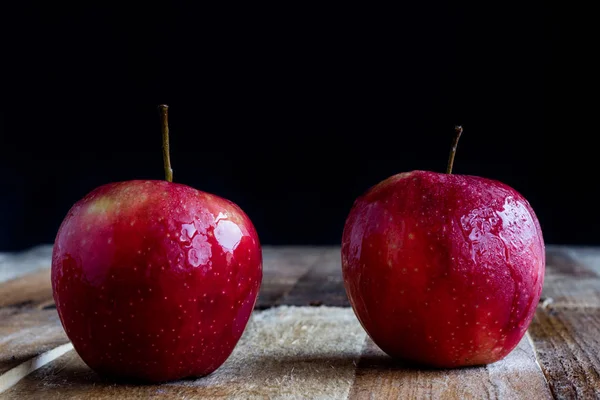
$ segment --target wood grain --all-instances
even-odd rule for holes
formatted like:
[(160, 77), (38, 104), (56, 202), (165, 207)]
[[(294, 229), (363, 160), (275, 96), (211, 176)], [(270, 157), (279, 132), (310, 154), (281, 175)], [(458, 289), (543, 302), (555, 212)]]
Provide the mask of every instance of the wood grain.
[(537, 355), (555, 398), (564, 399), (585, 399), (600, 398), (600, 309), (566, 309), (556, 309), (538, 310), (529, 330), (537, 351)]
[(24, 311), (29, 308), (34, 308), (48, 306), (52, 305), (52, 290), (50, 278), (50, 269), (43, 269), (41, 270), (0, 284), (0, 310), (4, 308), (25, 308)]
[(600, 275), (600, 246), (562, 246), (552, 245), (547, 247), (547, 254), (550, 258), (553, 252), (559, 252), (571, 258), (585, 266), (584, 268), (594, 271), (598, 275)]
[(551, 302), (553, 307), (572, 308), (590, 307), (595, 308), (600, 307), (600, 274), (584, 262), (585, 257), (578, 257), (576, 250), (563, 247), (550, 247), (547, 251), (546, 273), (544, 282), (543, 297)]
[(310, 247), (306, 246), (284, 247), (265, 246), (263, 249), (263, 278), (259, 295), (256, 306), (257, 309), (266, 309), (278, 305), (283, 304), (283, 300), (294, 287), (300, 278), (309, 271), (322, 256), (325, 253), (331, 249), (324, 247)]
[(349, 395), (350, 399), (480, 399), (552, 399), (551, 394), (542, 372), (536, 361), (535, 354), (528, 337), (526, 335), (517, 348), (503, 360), (485, 367), (475, 367), (463, 369), (442, 370), (415, 368), (394, 361), (383, 353), (370, 339), (366, 340), (362, 355), (357, 368), (355, 380)]
[(53, 304), (49, 270), (46, 268), (0, 284), (0, 392), (14, 384), (24, 376), (60, 355), (60, 351), (52, 351), (68, 342)]
[(332, 247), (324, 251), (321, 256), (303, 276), (298, 281), (291, 291), (283, 297), (282, 303), (287, 305), (306, 306), (314, 306), (323, 305), (345, 307), (350, 306), (344, 287), (341, 271), (341, 255), (339, 247)]
[(537, 352), (537, 356), (555, 398), (563, 399), (592, 398), (600, 398), (600, 252), (596, 249), (580, 249), (562, 246), (548, 248), (547, 255), (546, 277), (543, 294), (544, 299), (539, 306), (529, 331)]
[(48, 268), (40, 271), (0, 284), (0, 347), (0, 374), (4, 373), (19, 364), (68, 341), (53, 305), (49, 271)]
[[(333, 259), (339, 253), (339, 249), (335, 247), (322, 247), (306, 246), (282, 247), (264, 246), (263, 251), (263, 279), (256, 307), (258, 309), (263, 309), (282, 304), (288, 304), (283, 300), (289, 297), (289, 292), (294, 289), (294, 298), (314, 300), (320, 303), (328, 303), (325, 297), (330, 294), (325, 290), (321, 290), (316, 298), (311, 294), (315, 293), (312, 278), (325, 278), (327, 282), (334, 282), (340, 283), (338, 266)], [(0, 285), (0, 307), (25, 305), (37, 306), (41, 303), (48, 308), (52, 306), (52, 297), (50, 281), (50, 272), (47, 267), (40, 271), (29, 274), (20, 279), (13, 279)], [(49, 265), (49, 261), (37, 260), (39, 265)], [(18, 269), (18, 263), (10, 262), (10, 268)], [(304, 278), (301, 285), (297, 286), (299, 278)], [(22, 259), (26, 257), (11, 257), (11, 260)], [(306, 274), (310, 271), (314, 271), (307, 279)], [(35, 254), (46, 254), (42, 251), (36, 251)], [(318, 285), (322, 287), (321, 282), (314, 282)], [(10, 275), (18, 274), (14, 271)], [(333, 285), (340, 289), (340, 285)]]
[[(3, 267), (9, 269), (3, 276), (18, 276), (18, 278), (0, 283), (0, 366), (0, 375), (35, 357), (68, 342), (54, 306), (49, 268), (38, 269), (40, 265), (48, 267), (50, 260), (47, 246), (24, 253), (26, 255), (13, 255), (3, 258), (4, 262)], [(281, 304), (290, 291), (296, 287), (298, 280), (322, 260), (324, 255), (334, 253), (336, 248), (299, 246), (295, 247), (278, 247), (264, 246), (263, 279), (256, 309), (265, 309)], [(27, 267), (33, 272), (23, 276), (18, 270), (20, 260), (36, 267)], [(311, 291), (311, 285), (304, 285), (301, 290), (296, 289), (296, 296), (314, 299), (310, 294), (302, 295), (302, 290)], [(327, 271), (336, 274), (335, 270), (331, 268)], [(327, 299), (320, 299), (319, 303), (327, 302)], [(328, 295), (325, 291), (321, 295)]]
[(252, 320), (231, 356), (217, 371), (203, 378), (175, 381), (160, 385), (136, 385), (125, 382), (117, 383), (103, 379), (88, 368), (73, 350), (52, 363), (31, 374), (5, 393), (5, 399), (43, 398), (47, 400), (60, 399), (119, 399), (124, 398), (145, 399), (154, 397), (208, 399), (222, 398), (231, 399), (346, 399), (354, 376), (355, 362), (358, 358), (365, 338), (365, 333), (349, 308), (327, 307), (283, 307), (255, 312)]
[[(450, 398), (543, 398), (600, 398), (600, 248), (563, 246), (547, 246), (547, 267), (543, 297), (529, 331), (535, 351), (526, 343), (521, 343), (518, 349), (519, 361), (513, 364), (497, 363), (482, 369), (468, 369), (469, 379), (462, 377), (465, 372), (448, 371), (441, 375), (425, 370), (418, 371), (391, 363), (372, 343), (366, 344), (351, 392), (351, 398), (372, 398), (371, 391), (381, 398), (413, 397)], [(24, 255), (0, 255), (0, 278), (15, 278), (0, 284), (0, 375), (50, 350), (68, 342), (53, 305), (49, 275), (49, 247), (45, 246)], [(281, 305), (317, 306), (322, 305), (349, 306), (343, 285), (338, 247), (312, 247), (308, 246), (282, 247), (264, 246), (263, 279), (256, 309), (266, 309)], [(78, 372), (68, 379), (73, 388), (87, 380), (73, 351), (25, 379), (39, 379), (41, 371), (75, 368)], [(154, 392), (144, 392), (144, 396), (165, 394), (193, 397), (199, 394), (198, 388), (161, 387)], [(201, 394), (217, 398), (224, 393), (222, 389), (204, 387)], [(125, 395), (122, 390), (111, 384), (103, 387), (103, 393)], [(533, 355), (537, 356), (543, 375), (535, 371)], [(521, 387), (529, 381), (537, 393)], [(44, 375), (42, 386), (53, 381)], [(19, 262), (27, 264), (22, 269)]]
[(4, 373), (21, 363), (53, 348), (68, 342), (67, 338), (61, 325), (55, 310), (29, 310), (25, 312), (14, 310), (0, 309), (0, 318), (2, 322), (0, 329), (0, 374)]
[(53, 348), (34, 357), (22, 362), (4, 373), (0, 374), (0, 393), (3, 393), (13, 387), (31, 373), (51, 362), (55, 360), (62, 355), (74, 349), (72, 343), (66, 343), (64, 344)]

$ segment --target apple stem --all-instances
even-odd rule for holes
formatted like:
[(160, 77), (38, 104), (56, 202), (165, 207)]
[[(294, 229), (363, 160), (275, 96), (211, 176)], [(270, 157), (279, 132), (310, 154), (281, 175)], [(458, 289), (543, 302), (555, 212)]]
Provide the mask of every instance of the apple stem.
[(171, 167), (170, 159), (169, 144), (169, 137), (168, 114), (168, 105), (164, 104), (159, 105), (159, 109), (160, 115), (162, 132), (163, 148), (163, 156), (165, 175), (165, 179), (169, 182), (173, 182), (173, 171)]
[(447, 168), (447, 174), (452, 174), (452, 172), (454, 161), (455, 156), (457, 149), (458, 142), (463, 131), (463, 130), (462, 126), (458, 125), (456, 126), (455, 127), (455, 133), (456, 133), (450, 153)]

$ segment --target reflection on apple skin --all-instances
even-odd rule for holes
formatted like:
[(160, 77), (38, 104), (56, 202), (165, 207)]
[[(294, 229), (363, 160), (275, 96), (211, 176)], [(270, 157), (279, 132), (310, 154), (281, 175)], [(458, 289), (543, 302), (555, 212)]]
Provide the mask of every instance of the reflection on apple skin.
[(475, 176), (443, 174), (425, 171), (415, 171), (391, 177), (375, 186), (355, 201), (345, 224), (342, 240), (342, 266), (346, 290), (356, 315), (375, 343), (391, 356), (435, 367), (454, 367), (492, 363), (504, 357), (517, 345), (531, 322), (542, 291), (545, 267), (544, 242), (539, 222), (531, 206), (523, 196), (503, 183)]
[(163, 181), (130, 181), (100, 186), (74, 205), (62, 223), (55, 241), (52, 264), (52, 284), (58, 312), (66, 332), (80, 356), (92, 368), (101, 374), (150, 381), (165, 381), (191, 376), (202, 376), (210, 373), (220, 366), (231, 353), (246, 326), (256, 300), (262, 277), (262, 252), (257, 233), (249, 218), (237, 205), (223, 198), (196, 190), (187, 186)]

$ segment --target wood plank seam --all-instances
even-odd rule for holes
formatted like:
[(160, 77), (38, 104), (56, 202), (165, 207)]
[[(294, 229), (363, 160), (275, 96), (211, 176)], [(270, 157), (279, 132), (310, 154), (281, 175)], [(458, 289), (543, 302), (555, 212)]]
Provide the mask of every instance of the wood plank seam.
[(0, 376), (0, 393), (4, 392), (15, 385), (21, 380), (31, 373), (61, 356), (67, 352), (73, 349), (73, 345), (69, 342), (45, 352), (18, 365)]
[[(597, 312), (599, 308), (588, 308), (568, 307), (567, 310), (579, 311), (582, 313), (562, 313), (566, 309), (561, 305), (542, 305), (538, 309), (530, 330), (532, 342), (536, 340), (544, 347), (541, 351), (536, 348), (536, 357), (540, 358), (540, 363), (543, 372), (549, 382), (552, 393), (555, 398), (600, 398), (600, 388), (597, 384), (600, 380), (599, 369), (593, 366), (598, 364), (598, 357), (594, 352), (590, 354), (587, 350), (585, 335), (584, 331), (579, 330), (568, 317), (579, 314), (574, 320), (580, 320), (592, 310)], [(590, 332), (600, 332), (600, 327), (590, 315), (592, 321), (586, 321), (588, 331), (588, 340), (598, 335), (589, 335)], [(596, 362), (589, 358), (594, 357)]]
[[(568, 336), (564, 333), (567, 332), (569, 327), (564, 320), (556, 320), (555, 318), (556, 323), (561, 326), (562, 329), (558, 330), (558, 335), (561, 337), (562, 341), (567, 347), (572, 355), (576, 357), (578, 355), (583, 358), (587, 359), (587, 364), (591, 364), (591, 362), (585, 351), (585, 343), (581, 343), (579, 336), (575, 335), (569, 340)], [(584, 370), (585, 377), (588, 378), (590, 374), (594, 373), (598, 377), (598, 372), (594, 370)], [(573, 383), (572, 383), (577, 394), (579, 388)]]
[[(320, 260), (330, 250), (329, 247), (318, 247), (310, 249), (308, 252), (313, 260), (305, 264), (296, 254), (284, 256), (269, 246), (264, 249), (265, 253), (263, 269), (263, 280), (257, 303), (255, 307), (256, 310), (266, 310), (283, 304), (283, 300), (293, 291), (299, 280), (303, 278)], [(283, 271), (282, 277), (285, 277), (281, 282), (274, 278), (273, 271)], [(294, 273), (290, 274), (290, 265), (300, 272), (300, 276)], [(270, 253), (271, 257), (266, 256)]]
[[(569, 366), (565, 364), (565, 360), (564, 359), (559, 357), (558, 362), (561, 366), (562, 370), (565, 371), (567, 370)], [(577, 388), (575, 384), (572, 382), (568, 382), (575, 393), (577, 392)], [(565, 337), (559, 331), (558, 334), (561, 337), (562, 343), (566, 344)], [(571, 354), (573, 354), (573, 350), (570, 346), (566, 346), (569, 348)], [(551, 385), (552, 387), (552, 391), (554, 392), (556, 388), (555, 389), (555, 385)], [(552, 343), (552, 347), (556, 350), (556, 346)]]
[(305, 278), (310, 275), (313, 270), (321, 263), (326, 259), (328, 251), (325, 248), (318, 257), (302, 275), (298, 277), (294, 285), (284, 292), (279, 298), (275, 300), (271, 307), (276, 307), (282, 305), (282, 301), (289, 296), (290, 292), (291, 294)]
[[(551, 250), (547, 270), (547, 284), (538, 308), (538, 318), (528, 333), (527, 341), (534, 351), (531, 360), (540, 371), (538, 389), (548, 386), (548, 398), (569, 398), (583, 395), (600, 396), (600, 367), (600, 359), (594, 350), (599, 342), (600, 322), (598, 315), (600, 295), (600, 247), (593, 261), (581, 258), (567, 248)], [(309, 300), (332, 300), (322, 289), (330, 290), (330, 285), (325, 285), (321, 279), (332, 273), (339, 273), (332, 258), (326, 255), (336, 250), (328, 248), (312, 252), (310, 260), (303, 259), (302, 271), (297, 270), (285, 283), (285, 290), (270, 298), (266, 308), (275, 307), (292, 300), (299, 304), (309, 305)], [(26, 315), (27, 310), (47, 310), (54, 307), (47, 279), (42, 271), (35, 269), (21, 277), (2, 283), (0, 293), (0, 308), (15, 321), (14, 313)], [(5, 373), (0, 376), (0, 384), (5, 385), (3, 376), (20, 367), (35, 360), (40, 351), (48, 350), (40, 355), (52, 352), (66, 341), (58, 342), (59, 338), (53, 337), (54, 344), (46, 341), (50, 346), (27, 349), (27, 357), (5, 362)], [(504, 386), (493, 381), (484, 388), (491, 397), (497, 396)], [(288, 267), (295, 268), (302, 253), (295, 253), (278, 256), (291, 260)], [(39, 319), (40, 323), (55, 326), (54, 322), (49, 320), (45, 313), (32, 318), (27, 322), (32, 324)], [(274, 273), (281, 266), (278, 258), (271, 265), (271, 275), (278, 276)], [(343, 293), (341, 282), (336, 276), (339, 294)], [(418, 372), (414, 379), (420, 380), (427, 372)], [(27, 374), (21, 379), (27, 383), (31, 378), (24, 379)], [(35, 374), (46, 371), (50, 365)], [(352, 382), (357, 379), (356, 370)], [(561, 250), (571, 257), (560, 254)], [(22, 280), (23, 285), (14, 285)], [(327, 306), (329, 301), (323, 301)], [(362, 379), (359, 372), (358, 379)]]
[(538, 366), (542, 373), (543, 378), (553, 399), (557, 399), (557, 397), (555, 392), (553, 388), (550, 384), (549, 378), (545, 369), (543, 368), (541, 363), (540, 363), (537, 349), (529, 333), (527, 331), (526, 336), (528, 341), (533, 350), (534, 360), (535, 362)]

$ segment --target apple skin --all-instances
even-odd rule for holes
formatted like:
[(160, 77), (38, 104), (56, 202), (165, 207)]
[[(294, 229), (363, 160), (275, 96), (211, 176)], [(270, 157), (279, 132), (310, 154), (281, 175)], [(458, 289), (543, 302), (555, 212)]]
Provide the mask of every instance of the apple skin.
[(375, 343), (391, 357), (434, 368), (451, 368), (487, 364), (500, 360), (513, 350), (524, 335), (532, 319), (541, 295), (545, 269), (545, 246), (539, 221), (527, 200), (512, 188), (498, 181), (474, 176), (445, 174), (427, 171), (413, 171), (392, 176), (371, 188), (356, 200), (346, 220), (342, 240), (342, 269), (346, 291), (357, 318)]
[(51, 277), (54, 297), (59, 316), (67, 335), (84, 362), (99, 374), (128, 380), (158, 382), (206, 375), (217, 369), (229, 356), (243, 333), (256, 301), (262, 278), (262, 249), (256, 231), (247, 215), (234, 203), (218, 196), (200, 191), (185, 185), (163, 181), (132, 180), (100, 186), (73, 205), (60, 226), (53, 249)]

